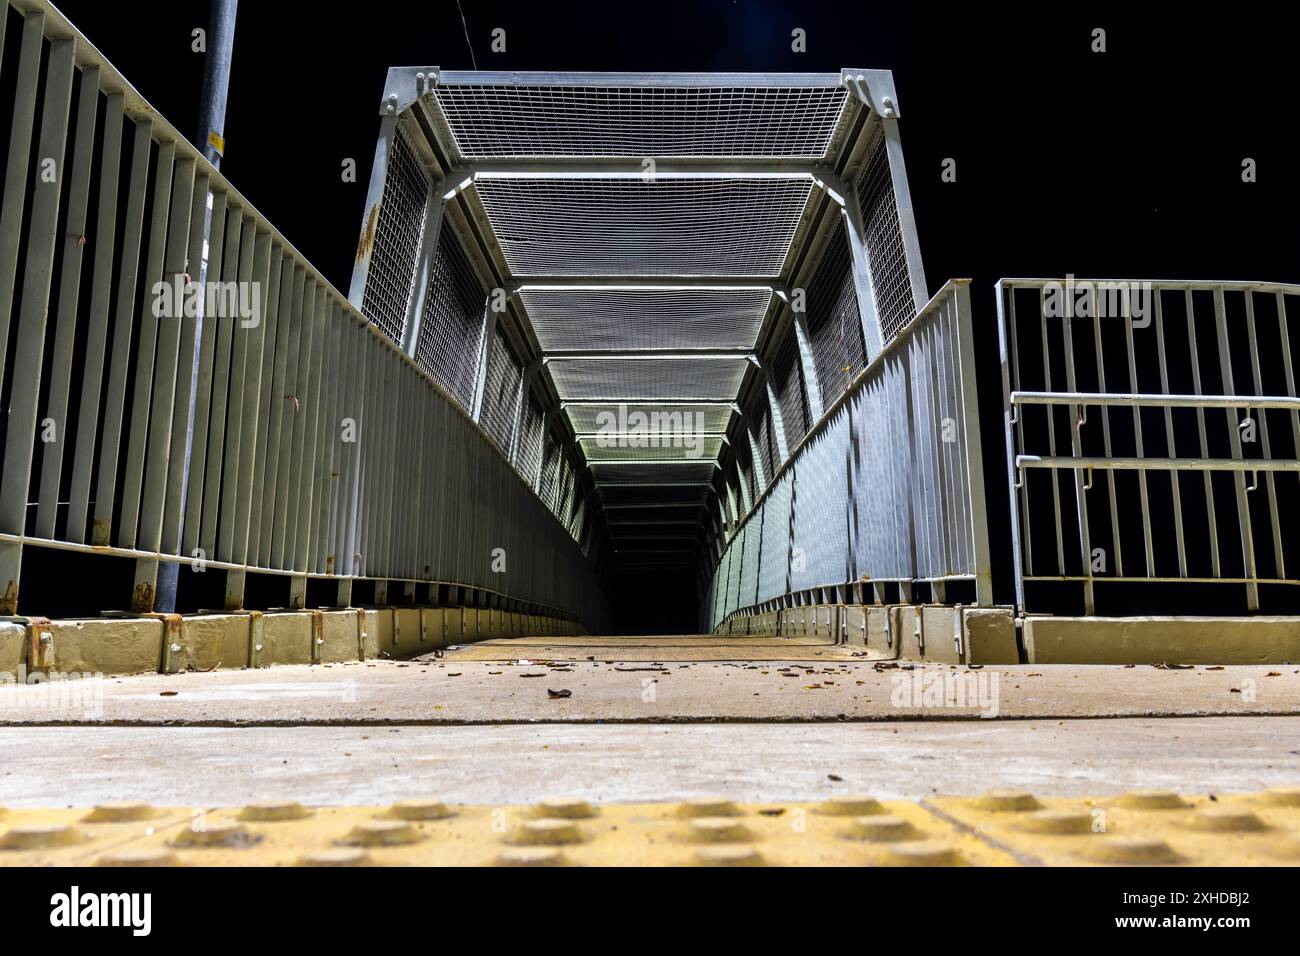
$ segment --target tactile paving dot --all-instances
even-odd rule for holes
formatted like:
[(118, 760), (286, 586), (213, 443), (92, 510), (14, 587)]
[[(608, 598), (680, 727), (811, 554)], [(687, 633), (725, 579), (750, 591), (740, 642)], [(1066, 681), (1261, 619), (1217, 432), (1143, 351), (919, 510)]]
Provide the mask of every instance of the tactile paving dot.
[(543, 819), (528, 820), (521, 824), (510, 836), (510, 842), (520, 845), (549, 846), (558, 846), (579, 843), (583, 840), (582, 830), (570, 820), (541, 818)]
[(586, 800), (567, 798), (553, 798), (540, 801), (533, 810), (534, 815), (540, 818), (559, 819), (587, 819), (597, 816), (596, 812)]
[(114, 851), (103, 855), (96, 861), (100, 866), (119, 867), (162, 867), (182, 865), (178, 855), (163, 848), (132, 848)]
[(148, 804), (136, 802), (123, 802), (119, 803), (107, 803), (97, 805), (83, 818), (83, 822), (93, 824), (131, 822), (151, 819), (157, 815), (157, 810)]
[(736, 816), (741, 812), (733, 801), (720, 798), (707, 797), (689, 799), (679, 803), (677, 809), (678, 815), (685, 817), (703, 817), (710, 818)]
[(247, 805), (240, 814), (240, 819), (248, 821), (261, 822), (281, 822), (304, 819), (311, 816), (311, 811), (295, 801), (274, 801), (254, 803)]
[(128, 866), (612, 866), (784, 866), (1225, 865), (1295, 866), (1300, 857), (1300, 788), (1280, 788), (1262, 793), (1204, 796), (1148, 791), (1092, 799), (1060, 798), (1020, 792), (906, 801), (851, 794), (814, 802), (743, 804), (721, 797), (652, 804), (594, 804), (580, 798), (556, 797), (521, 806), (447, 805), (431, 798), (382, 806), (306, 808), (291, 800), (212, 809), (161, 808), (138, 804), (108, 804), (92, 809), (9, 810), (0, 826), (0, 866), (69, 865)]
[(846, 838), (876, 842), (890, 842), (911, 840), (917, 838), (917, 831), (911, 822), (892, 815), (862, 816), (853, 820), (845, 826), (842, 832)]

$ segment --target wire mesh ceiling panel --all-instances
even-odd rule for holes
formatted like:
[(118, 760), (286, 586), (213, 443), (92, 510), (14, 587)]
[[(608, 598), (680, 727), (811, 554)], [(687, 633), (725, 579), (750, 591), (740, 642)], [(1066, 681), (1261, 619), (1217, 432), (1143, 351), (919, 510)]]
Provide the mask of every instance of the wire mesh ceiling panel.
[(918, 310), (914, 300), (884, 137), (879, 133), (870, 148), (862, 170), (854, 186), (865, 229), (865, 244), (883, 343), (888, 344), (915, 316)]
[(772, 296), (771, 291), (758, 289), (726, 290), (637, 290), (605, 289), (597, 290), (551, 290), (523, 291), (520, 296), (542, 350), (548, 351), (572, 349), (725, 348), (752, 348)]
[(711, 480), (715, 467), (714, 462), (687, 462), (657, 465), (646, 463), (592, 463), (590, 467), (594, 478), (599, 482), (635, 483), (649, 486), (689, 483), (707, 483)]
[(776, 388), (788, 449), (792, 452), (805, 435), (809, 426), (807, 402), (794, 325), (790, 324), (787, 329), (773, 365)]
[(399, 124), (397, 134), (393, 137), (387, 174), (362, 305), (363, 314), (378, 326), (393, 342), (401, 343), (414, 280), (416, 262), (430, 188), (430, 175), (424, 170), (404, 128)]
[(593, 358), (553, 360), (547, 365), (561, 400), (620, 399), (734, 401), (748, 364), (745, 358), (697, 357), (682, 358)]
[(807, 288), (807, 317), (823, 407), (828, 408), (842, 395), (851, 379), (866, 366), (866, 358), (861, 323), (851, 265), (851, 257), (845, 229), (834, 228)]
[(708, 179), (615, 180), (571, 178), (496, 178), (477, 180), (475, 186), (512, 275), (685, 275), (776, 276), (780, 271), (812, 186), (807, 179), (726, 180)]
[(699, 85), (626, 84), (627, 77), (572, 74), (546, 78), (510, 73), (508, 83), (459, 82), (457, 73), (442, 73), (434, 92), (461, 155), (467, 158), (502, 157), (745, 157), (822, 158), (827, 154), (848, 98), (837, 76), (775, 77), (761, 85), (750, 85), (741, 77), (720, 76)]
[(488, 363), (484, 392), (481, 422), (484, 429), (502, 451), (508, 452), (514, 427), (517, 391), (521, 380), (522, 370), (502, 331), (498, 328), (494, 335)]
[(449, 222), (444, 219), (440, 229), (417, 343), (415, 359), (420, 368), (437, 380), (466, 410), (471, 407), (476, 376), (475, 347), (481, 334), (485, 307), (486, 293), (471, 265), (460, 240)]
[[(625, 504), (642, 505), (649, 504), (684, 504), (703, 505), (709, 493), (710, 486), (706, 483), (639, 482), (611, 484), (598, 478), (597, 486), (603, 502), (608, 506)], [(657, 472), (666, 472), (669, 468), (659, 468)], [(603, 466), (593, 466), (594, 473)], [(684, 466), (669, 466), (674, 469)]]
[(722, 446), (721, 436), (679, 435), (665, 436), (664, 443), (641, 445), (639, 436), (634, 436), (630, 439), (603, 436), (581, 438), (580, 445), (589, 463), (618, 462), (647, 462), (710, 461), (717, 458)]
[(650, 403), (593, 404), (571, 404), (564, 407), (575, 433), (582, 435), (631, 432), (647, 436), (652, 441), (656, 435), (698, 433), (712, 434), (725, 432), (731, 416), (730, 405), (665, 405)]

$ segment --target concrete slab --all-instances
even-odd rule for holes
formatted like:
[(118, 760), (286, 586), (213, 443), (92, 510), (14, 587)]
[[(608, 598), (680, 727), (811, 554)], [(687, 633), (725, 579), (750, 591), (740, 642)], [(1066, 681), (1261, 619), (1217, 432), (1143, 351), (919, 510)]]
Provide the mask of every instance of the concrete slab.
[(161, 661), (164, 626), (161, 620), (154, 618), (111, 618), (79, 620), (53, 621), (49, 628), (53, 638), (54, 656), (53, 669), (65, 673), (131, 674), (158, 670)]
[(171, 655), (174, 670), (188, 670), (209, 671), (220, 667), (231, 668), (247, 668), (249, 660), (250, 618), (246, 615), (221, 614), (182, 617), (179, 630), (181, 650)]
[(300, 612), (268, 613), (262, 616), (263, 628), (259, 667), (281, 664), (304, 664), (312, 662), (312, 649), (313, 631), (311, 614)]
[(1025, 618), (1022, 631), (1030, 661), (1037, 663), (1118, 663), (1122, 664), (1195, 663), (1244, 664), (1300, 660), (1300, 617), (1219, 618), (1215, 617), (1149, 617), (1141, 618), (1053, 617), (1033, 616)]

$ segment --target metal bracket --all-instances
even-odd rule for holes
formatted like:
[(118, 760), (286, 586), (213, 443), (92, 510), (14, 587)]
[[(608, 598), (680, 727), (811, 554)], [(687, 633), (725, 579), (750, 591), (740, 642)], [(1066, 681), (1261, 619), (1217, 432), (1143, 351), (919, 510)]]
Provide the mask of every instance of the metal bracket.
[(865, 70), (845, 69), (841, 71), (842, 83), (855, 93), (860, 101), (884, 118), (897, 118), (901, 115), (898, 108), (898, 98), (894, 86), (892, 72), (887, 70)]
[(263, 650), (265, 629), (262, 611), (255, 610), (250, 612), (249, 649), (249, 668), (257, 668), (261, 666), (261, 655)]
[(440, 69), (436, 67), (394, 67), (389, 69), (384, 86), (383, 100), (379, 111), (381, 115), (402, 113), (419, 99), (431, 91), (437, 83)]
[(313, 664), (322, 663), (324, 640), (323, 635), (323, 615), (321, 610), (314, 608), (311, 612), (312, 616), (311, 637), (311, 660)]

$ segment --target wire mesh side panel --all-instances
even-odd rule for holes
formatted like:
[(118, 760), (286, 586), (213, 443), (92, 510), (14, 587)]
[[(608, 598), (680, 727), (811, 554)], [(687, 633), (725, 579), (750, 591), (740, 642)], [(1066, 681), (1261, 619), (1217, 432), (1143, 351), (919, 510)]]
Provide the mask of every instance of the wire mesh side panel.
[(727, 550), (730, 557), (727, 612), (731, 613), (742, 606), (742, 577), (745, 553), (744, 544), (744, 539), (747, 533), (747, 529), (742, 529), (732, 542), (732, 546)]
[(829, 423), (812, 438), (797, 463), (795, 476), (793, 557), (791, 563), (791, 586), (793, 590), (846, 582), (848, 578), (848, 532), (846, 451), (848, 443), (848, 408), (841, 407)]
[(907, 343), (910, 384), (913, 477), (912, 482), (913, 507), (918, 517), (913, 523), (915, 530), (916, 578), (934, 580), (973, 571), (976, 561), (973, 528), (971, 474), (965, 463), (969, 460), (968, 433), (964, 418), (963, 376), (973, 375), (973, 370), (962, 366), (957, 302), (951, 299), (938, 307), (916, 330)]
[(399, 123), (389, 155), (389, 163), (362, 304), (362, 312), (396, 344), (402, 342), (414, 282), (416, 263), (431, 186), (430, 175), (423, 167), (404, 127)]
[(771, 480), (781, 463), (776, 450), (772, 426), (772, 417), (766, 389), (761, 386), (755, 389), (748, 406), (746, 417), (753, 431), (764, 474), (767, 481)]
[(485, 383), (481, 423), (484, 429), (501, 450), (508, 453), (514, 427), (516, 406), (522, 375), (522, 366), (516, 358), (503, 332), (498, 328), (494, 335), (489, 358)]
[(792, 470), (787, 470), (772, 488), (763, 505), (762, 522), (762, 542), (759, 578), (759, 601), (767, 601), (781, 596), (789, 590), (787, 577), (790, 564), (790, 524), (793, 477)]
[(808, 406), (795, 329), (792, 323), (788, 328), (772, 365), (777, 395), (788, 449), (792, 451), (805, 435), (810, 425)]
[(876, 581), (911, 580), (915, 563), (912, 533), (912, 467), (910, 457), (899, 452), (908, 448), (910, 440), (906, 419), (908, 376), (905, 357), (889, 353), (880, 368), (850, 400), (854, 439), (850, 447), (850, 457), (854, 505), (856, 512), (855, 557), (857, 574)]
[(543, 446), (543, 453), (540, 478), (538, 485), (538, 493), (540, 497), (550, 510), (554, 511), (560, 446), (554, 439), (553, 435), (548, 432), (544, 435)]
[(971, 376), (969, 301), (964, 284), (949, 283), (908, 330), (887, 347), (834, 414), (824, 419), (753, 510), (742, 531), (751, 533), (761, 519), (762, 537), (757, 602), (769, 601), (793, 592), (863, 580), (878, 582), (972, 582), (979, 604), (991, 602), (979, 435)]
[(542, 434), (545, 418), (542, 408), (530, 394), (524, 406), (524, 414), (517, 461), (517, 466), (520, 473), (530, 483), (542, 461)]
[(866, 353), (846, 231), (841, 228), (834, 228), (807, 288), (807, 319), (814, 355), (823, 408), (829, 408), (843, 393), (852, 379), (866, 366)]
[(439, 232), (415, 354), (417, 365), (434, 379), (468, 411), (472, 406), (477, 368), (475, 344), (481, 334), (485, 309), (486, 291), (479, 280), (451, 223), (444, 219)]
[(739, 607), (748, 607), (758, 602), (759, 580), (763, 532), (762, 528), (761, 515), (754, 515), (744, 528), (742, 573), (740, 583)]
[(884, 135), (879, 131), (868, 151), (863, 168), (855, 183), (855, 190), (866, 233), (864, 239), (883, 345), (889, 343), (916, 316), (918, 307), (914, 299)]
[(733, 440), (733, 448), (740, 479), (744, 486), (747, 494), (747, 500), (751, 508), (761, 491), (757, 486), (756, 476), (753, 464), (751, 444), (747, 436), (742, 433)]

